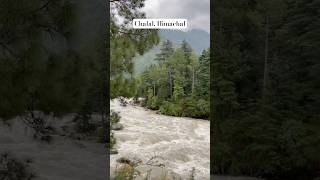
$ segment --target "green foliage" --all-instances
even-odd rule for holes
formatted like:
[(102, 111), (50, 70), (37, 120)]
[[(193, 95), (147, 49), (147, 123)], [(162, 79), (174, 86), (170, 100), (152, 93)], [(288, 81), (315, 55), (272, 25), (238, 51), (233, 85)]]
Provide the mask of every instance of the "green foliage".
[(110, 81), (110, 84), (113, 88), (110, 89), (110, 95), (111, 99), (121, 96), (124, 97), (132, 97), (137, 94), (137, 88), (139, 83), (136, 79), (132, 78), (128, 79), (129, 78), (124, 78), (121, 76), (120, 76)]
[(114, 133), (110, 131), (110, 139), (109, 148), (112, 149), (116, 143), (116, 140), (114, 136)]
[(164, 41), (160, 49), (160, 53), (158, 54), (156, 54), (156, 56), (155, 60), (161, 62), (163, 62), (167, 60), (174, 52), (173, 45), (171, 41), (167, 40), (165, 41)]
[(177, 102), (172, 102), (164, 101), (162, 105), (160, 107), (160, 113), (165, 114), (173, 116), (180, 116), (198, 118), (208, 118), (208, 114), (210, 113), (209, 102), (205, 100), (202, 99), (198, 100), (187, 98), (185, 99), (180, 100)]
[[(121, 115), (120, 117), (119, 113), (116, 112), (111, 110), (110, 115), (110, 126), (112, 126), (114, 124), (119, 123), (119, 122), (121, 118)], [(114, 148), (112, 147), (116, 144), (116, 140), (114, 136), (114, 134), (110, 129), (110, 138), (109, 147), (112, 148)]]
[(110, 75), (110, 81), (111, 99), (120, 96), (127, 97), (131, 97), (135, 95), (135, 90), (134, 92), (136, 81), (135, 83), (132, 77), (134, 72), (134, 65), (133, 58), (138, 54), (142, 55), (145, 51), (150, 49), (159, 42), (158, 31), (154, 30), (146, 30), (132, 29), (129, 22), (136, 18), (144, 18), (145, 14), (141, 10), (144, 5), (144, 0), (134, 0), (129, 1), (114, 1), (110, 2), (111, 11), (111, 19), (110, 28), (111, 32), (110, 43), (111, 52)]
[(189, 44), (185, 41), (181, 44), (181, 48), (173, 49), (172, 43), (169, 41), (165, 41), (162, 45), (160, 53), (156, 56), (156, 60), (160, 63), (152, 65), (141, 74), (140, 79), (140, 86), (138, 91), (138, 95), (146, 98), (146, 107), (155, 110), (160, 110), (161, 113), (174, 116), (183, 116), (199, 118), (209, 118), (209, 66), (209, 51), (204, 51), (202, 55), (198, 58), (193, 52)]
[(91, 47), (85, 46), (80, 50), (74, 47), (75, 41), (75, 36), (79, 31), (78, 17), (77, 14), (79, 4), (66, 0), (49, 1), (37, 0), (23, 1), (1, 1), (0, 14), (0, 31), (2, 35), (0, 38), (1, 43), (0, 48), (0, 79), (1, 83), (0, 92), (0, 117), (8, 119), (14, 116), (19, 115), (27, 111), (39, 110), (48, 113), (52, 112), (56, 115), (73, 112), (79, 112), (86, 103), (90, 104), (91, 111), (95, 112), (101, 109), (102, 105), (103, 81), (103, 64), (106, 59), (102, 59), (96, 50), (101, 46), (101, 42), (95, 40)]
[(10, 154), (4, 153), (0, 155), (0, 179), (6, 180), (4, 179), (13, 180), (31, 180), (36, 178), (35, 174), (30, 170), (30, 165), (31, 161), (29, 160), (20, 160), (13, 157)]
[(119, 113), (116, 112), (111, 110), (110, 119), (110, 123), (113, 124), (114, 124), (119, 122), (121, 118), (119, 114)]
[(177, 83), (175, 83), (174, 87), (173, 96), (173, 100), (175, 101), (179, 101), (179, 99), (181, 99), (185, 96), (183, 87), (181, 86)]
[(176, 104), (174, 103), (165, 101), (161, 107), (160, 108), (160, 112), (163, 114), (174, 116), (182, 116), (182, 108)]
[(157, 96), (154, 96), (152, 97), (147, 100), (146, 107), (150, 109), (155, 110), (159, 109), (160, 105), (160, 101), (158, 100)]
[(96, 130), (97, 126), (93, 123), (91, 121), (91, 116), (87, 114), (81, 114), (77, 116), (76, 116), (75, 120), (76, 124), (75, 128), (76, 132), (89, 135), (90, 134)]
[(195, 106), (195, 110), (193, 114), (196, 114), (192, 116), (194, 117), (201, 118), (208, 118), (208, 116), (210, 113), (210, 105), (208, 100), (203, 99), (199, 99), (198, 101), (197, 99), (196, 105), (192, 105)]
[(319, 131), (320, 127), (319, 120), (319, 107), (320, 99), (318, 95), (319, 89), (319, 72), (319, 61), (315, 60), (319, 57), (316, 49), (320, 43), (314, 35), (320, 30), (314, 27), (320, 22), (313, 19), (320, 14), (312, 8), (320, 5), (313, 0), (306, 2), (301, 0), (259, 1), (246, 1), (247, 3), (235, 1), (227, 3), (219, 0), (215, 2), (213, 33), (214, 41), (219, 43), (212, 43), (212, 53), (214, 61), (211, 62), (211, 83), (212, 95), (211, 99), (213, 126), (212, 130), (214, 143), (211, 149), (212, 161), (212, 173), (225, 174), (257, 176), (275, 180), (296, 179), (306, 180), (313, 179), (318, 176), (320, 159), (319, 152)]
[[(110, 139), (114, 138), (112, 134), (112, 138), (111, 136), (111, 132), (109, 138), (108, 136), (108, 128), (106, 123), (103, 123), (101, 127), (98, 127), (100, 128), (96, 130), (98, 130), (97, 133), (97, 142), (99, 143), (103, 143), (103, 144), (107, 143), (107, 139), (110, 138)], [(114, 146), (112, 145), (110, 144), (110, 146)], [(113, 141), (112, 139), (111, 142)]]
[(197, 73), (199, 81), (195, 85), (195, 94), (196, 96), (205, 97), (209, 97), (210, 81), (210, 51), (206, 50), (204, 50), (199, 58), (198, 73)]

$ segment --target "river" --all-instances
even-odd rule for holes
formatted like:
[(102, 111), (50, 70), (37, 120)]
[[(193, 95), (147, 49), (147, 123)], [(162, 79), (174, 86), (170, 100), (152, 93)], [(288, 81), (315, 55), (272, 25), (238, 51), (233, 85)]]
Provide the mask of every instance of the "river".
[(111, 110), (113, 110), (120, 113), (121, 118), (120, 123), (124, 125), (124, 129), (120, 131), (115, 131), (115, 136), (117, 141), (116, 147), (119, 153), (115, 155), (111, 155), (111, 167), (116, 167), (116, 159), (123, 157), (134, 157), (146, 161), (151, 157), (155, 155), (162, 157), (164, 160), (165, 167), (180, 175), (184, 178), (188, 177), (193, 167), (195, 168), (196, 179), (203, 180), (208, 180), (210, 172), (210, 122), (206, 120), (188, 118), (184, 117), (175, 117), (162, 115), (158, 114), (154, 111), (148, 110), (142, 107), (134, 106), (129, 104), (125, 107), (121, 106), (118, 100), (111, 100), (110, 104)]

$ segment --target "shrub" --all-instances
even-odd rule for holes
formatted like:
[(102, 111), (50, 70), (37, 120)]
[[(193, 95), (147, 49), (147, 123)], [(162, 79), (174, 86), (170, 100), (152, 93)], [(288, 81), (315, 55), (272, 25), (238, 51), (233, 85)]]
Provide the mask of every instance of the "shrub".
[(35, 178), (36, 177), (34, 173), (30, 171), (29, 166), (31, 162), (30, 160), (23, 160), (25, 161), (18, 160), (12, 157), (7, 153), (4, 153), (0, 155), (0, 179), (3, 180), (31, 180)]
[(116, 140), (114, 136), (114, 133), (110, 131), (110, 141), (109, 145), (110, 149), (114, 147), (113, 146), (116, 144)]
[(201, 118), (209, 118), (210, 110), (210, 105), (209, 101), (208, 101), (201, 99), (199, 101), (198, 99), (197, 106), (198, 117)]
[(169, 115), (170, 109), (170, 107), (171, 103), (167, 101), (164, 101), (162, 105), (159, 110), (161, 110), (159, 111), (163, 114), (165, 114)]
[(51, 135), (54, 133), (54, 129), (52, 126), (48, 125), (45, 119), (44, 114), (40, 113), (41, 112), (36, 113), (32, 111), (25, 113), (24, 117), (23, 115), (22, 118), (23, 122), (29, 127), (33, 129), (35, 131), (33, 135), (34, 140), (35, 139), (38, 139), (45, 142), (50, 143), (52, 139)]
[(161, 107), (160, 106), (160, 111), (163, 115), (164, 114), (172, 116), (181, 116), (181, 112), (182, 108), (171, 102), (165, 101)]
[(178, 106), (180, 106), (182, 109), (181, 116), (189, 117), (193, 117), (197, 116), (197, 109), (198, 109), (196, 105), (197, 105), (195, 100), (191, 99), (183, 99), (185, 100), (180, 100)]
[(147, 100), (147, 108), (154, 110), (158, 110), (160, 106), (161, 103), (160, 102), (156, 96), (154, 96), (150, 98)]
[(88, 114), (79, 114), (81, 115), (77, 115), (74, 120), (76, 123), (76, 124), (75, 128), (76, 132), (86, 134), (90, 134), (96, 130), (97, 126), (94, 124), (90, 122), (91, 116)]
[(177, 102), (172, 102), (164, 101), (160, 107), (160, 112), (163, 114), (174, 116), (180, 116), (198, 118), (208, 118), (209, 116), (210, 109), (209, 104), (209, 102), (202, 99), (198, 100), (192, 99), (190, 98), (188, 99), (181, 100)]
[[(116, 112), (111, 110), (110, 117), (110, 125), (117, 123), (120, 121), (121, 117), (119, 114), (119, 113)], [(108, 142), (107, 143), (110, 149), (114, 147), (113, 146), (116, 144), (116, 140), (114, 136), (114, 134), (110, 129), (110, 139), (106, 139), (110, 141)], [(104, 133), (107, 134), (107, 129), (105, 129)]]
[(121, 116), (119, 115), (120, 114), (111, 110), (110, 119), (110, 123), (113, 124), (118, 123), (120, 120)]
[(103, 123), (102, 127), (99, 128), (97, 134), (98, 132), (97, 136), (98, 134), (98, 143), (107, 143), (107, 138), (108, 140), (107, 136), (108, 128), (106, 123)]

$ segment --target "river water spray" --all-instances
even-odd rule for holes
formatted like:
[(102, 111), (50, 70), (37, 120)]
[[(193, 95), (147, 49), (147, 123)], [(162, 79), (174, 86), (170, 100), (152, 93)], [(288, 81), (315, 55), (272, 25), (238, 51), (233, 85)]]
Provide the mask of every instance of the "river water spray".
[(144, 161), (155, 155), (162, 157), (167, 168), (182, 176), (184, 178), (188, 177), (193, 167), (195, 167), (196, 179), (203, 180), (208, 180), (210, 172), (210, 122), (206, 120), (195, 119), (182, 117), (174, 117), (157, 114), (155, 111), (147, 110), (143, 107), (135, 106), (129, 104), (124, 107), (120, 105), (119, 101), (115, 99), (110, 102), (111, 110), (119, 112), (121, 117), (120, 123), (124, 125), (124, 129), (120, 131), (115, 131), (115, 135), (117, 142), (116, 147), (119, 153), (115, 155), (111, 155), (111, 167), (115, 168), (117, 159), (121, 157), (131, 157), (138, 158)]

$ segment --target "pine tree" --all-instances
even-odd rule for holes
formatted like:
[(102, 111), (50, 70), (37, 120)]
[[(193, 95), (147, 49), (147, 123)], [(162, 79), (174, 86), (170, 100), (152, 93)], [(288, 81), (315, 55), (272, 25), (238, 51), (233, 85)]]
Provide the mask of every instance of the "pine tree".
[(167, 70), (168, 78), (167, 77), (168, 84), (167, 91), (169, 95), (169, 97), (172, 97), (173, 89), (173, 68), (170, 62), (169, 61), (169, 57), (173, 55), (174, 51), (174, 49), (171, 41), (167, 40), (165, 41), (164, 41), (161, 48), (160, 49), (160, 53), (158, 54), (156, 54), (156, 56), (155, 60), (161, 63), (165, 64)]
[[(145, 14), (140, 10), (144, 5), (144, 0), (132, 0), (128, 1), (110, 1), (111, 13), (110, 33), (111, 51), (111, 61), (110, 82), (112, 94), (112, 97), (116, 97), (122, 95), (119, 90), (120, 86), (116, 86), (121, 83), (115, 81), (120, 81), (124, 78), (132, 77), (134, 66), (133, 58), (138, 54), (142, 55), (145, 51), (149, 49), (155, 45), (159, 43), (158, 31), (154, 30), (147, 30), (131, 29), (130, 22), (135, 18), (144, 18)], [(123, 19), (120, 24), (119, 19)], [(128, 89), (130, 87), (120, 87), (124, 88)], [(122, 84), (122, 86), (126, 86), (126, 84)]]
[(312, 179), (316, 177), (317, 168), (316, 164), (320, 162), (319, 157), (314, 153), (320, 149), (315, 142), (319, 141), (319, 122), (317, 124), (319, 96), (314, 93), (319, 91), (319, 87), (315, 85), (319, 79), (315, 70), (319, 63), (315, 61), (319, 51), (315, 50), (319, 43), (315, 35), (319, 30), (315, 26), (319, 23), (313, 19), (320, 13), (314, 9), (318, 5), (316, 1), (303, 2), (298, 0), (280, 1), (235, 1), (227, 2), (215, 0), (214, 33), (213, 48), (213, 60), (211, 64), (211, 80), (212, 94), (211, 99), (213, 111), (213, 129), (214, 147), (211, 153), (213, 157), (211, 169), (213, 173), (239, 174), (264, 177), (268, 179)]
[[(208, 94), (209, 86), (209, 52), (205, 51), (207, 53), (204, 54), (200, 63), (199, 57), (191, 50), (189, 60), (186, 58), (185, 53), (181, 47), (173, 50), (172, 54), (168, 56), (168, 51), (162, 50), (156, 58), (160, 62), (149, 67), (143, 72), (140, 78), (140, 88), (139, 92), (141, 96), (146, 97), (146, 107), (152, 109), (156, 109), (165, 114), (177, 116), (184, 116), (200, 118), (208, 118), (209, 114), (209, 98)], [(171, 78), (167, 72), (171, 72), (172, 89), (170, 92), (170, 84), (167, 80)], [(170, 41), (166, 41), (163, 45), (163, 49), (172, 49), (169, 44), (170, 48), (166, 48)], [(189, 81), (185, 78), (189, 76)], [(162, 57), (168, 57), (166, 58), (160, 58)], [(202, 87), (199, 85), (205, 85)], [(168, 86), (169, 88), (169, 94), (168, 91)]]
[(205, 97), (208, 101), (209, 97), (209, 91), (207, 91), (211, 88), (209, 88), (210, 84), (210, 53), (209, 48), (208, 50), (204, 50), (199, 58), (199, 62), (198, 79), (199, 83), (196, 83), (196, 91), (198, 96)]

